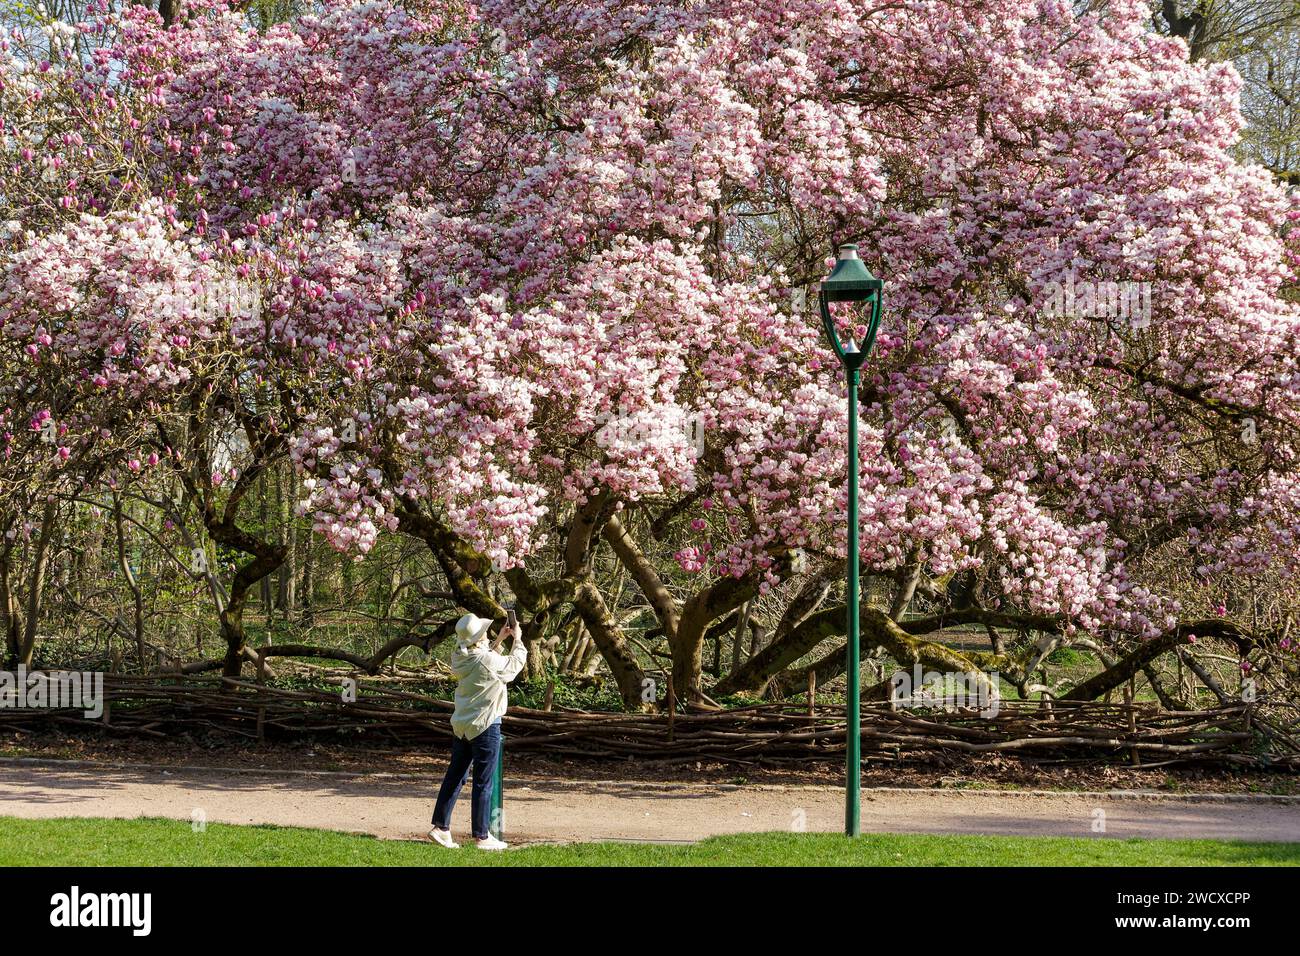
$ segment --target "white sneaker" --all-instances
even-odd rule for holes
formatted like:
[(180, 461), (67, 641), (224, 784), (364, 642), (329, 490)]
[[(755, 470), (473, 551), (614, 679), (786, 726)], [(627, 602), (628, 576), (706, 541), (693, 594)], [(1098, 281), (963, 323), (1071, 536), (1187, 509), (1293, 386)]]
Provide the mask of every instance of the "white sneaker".
[(482, 850), (498, 851), (507, 849), (508, 844), (490, 835), (488, 837), (477, 841), (477, 847)]
[(431, 839), (442, 846), (452, 849), (459, 848), (459, 844), (454, 842), (449, 830), (442, 830), (435, 827), (428, 832)]

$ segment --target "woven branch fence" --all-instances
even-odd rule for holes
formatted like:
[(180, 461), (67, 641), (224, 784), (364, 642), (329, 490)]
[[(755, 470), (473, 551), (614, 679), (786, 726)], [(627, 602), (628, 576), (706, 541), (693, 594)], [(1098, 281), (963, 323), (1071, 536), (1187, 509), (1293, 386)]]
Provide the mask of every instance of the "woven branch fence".
[[(863, 758), (895, 761), (913, 755), (1007, 753), (1030, 759), (1121, 761), (1151, 767), (1188, 762), (1300, 771), (1300, 742), (1263, 716), (1258, 705), (1240, 704), (1199, 711), (1168, 711), (1151, 704), (1128, 704), (1001, 701), (994, 716), (967, 710), (910, 710), (877, 703), (862, 708)], [(105, 674), (103, 716), (88, 719), (79, 711), (0, 708), (0, 729), (37, 730), (52, 723), (160, 738), (189, 734), (227, 734), (258, 741), (328, 736), (338, 739), (423, 749), (450, 738), (450, 701), (371, 683), (349, 684), (355, 691), (278, 688), (247, 681)], [(502, 722), (511, 750), (575, 757), (777, 764), (842, 757), (846, 745), (843, 707), (771, 703), (719, 711), (664, 714), (605, 713), (512, 707)]]

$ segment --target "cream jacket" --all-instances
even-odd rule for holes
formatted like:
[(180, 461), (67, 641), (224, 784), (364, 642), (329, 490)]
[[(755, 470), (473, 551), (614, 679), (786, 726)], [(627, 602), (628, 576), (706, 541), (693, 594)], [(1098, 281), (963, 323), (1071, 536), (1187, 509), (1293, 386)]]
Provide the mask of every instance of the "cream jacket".
[(458, 681), (455, 697), (455, 707), (451, 720), (452, 732), (465, 739), (473, 739), (503, 715), (507, 708), (507, 685), (522, 669), (526, 661), (527, 647), (519, 637), (514, 637), (509, 656), (496, 653), (483, 643), (463, 650), (460, 644), (453, 651), (450, 664), (452, 672)]

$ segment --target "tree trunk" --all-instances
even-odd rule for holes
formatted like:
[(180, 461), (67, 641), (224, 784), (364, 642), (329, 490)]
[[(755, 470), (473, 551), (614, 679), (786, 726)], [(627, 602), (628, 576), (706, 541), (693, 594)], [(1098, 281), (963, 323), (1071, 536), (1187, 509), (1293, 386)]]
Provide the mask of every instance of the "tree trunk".
[[(278, 468), (276, 474), (276, 493), (279, 505), (280, 521), (278, 544), (285, 549), (286, 559), (279, 570), (276, 606), (287, 617), (291, 617), (296, 608), (296, 590), (298, 565), (297, 546), (297, 528), (293, 513), (293, 502), (296, 495), (297, 479), (291, 468), (283, 478)], [(287, 484), (287, 488), (282, 488), (282, 480)]]
[(670, 640), (674, 689), (679, 699), (690, 705), (703, 705), (702, 674), (702, 650), (703, 640), (710, 623), (736, 609), (756, 593), (757, 587), (752, 577), (737, 578), (723, 578), (693, 595), (683, 606), (675, 640)]
[(307, 628), (314, 625), (314, 593), (316, 585), (316, 558), (311, 537), (307, 535), (303, 549), (301, 593), (299, 597), (299, 603), (302, 609), (302, 622)]
[[(985, 654), (963, 654), (937, 642), (923, 640), (907, 632), (886, 613), (875, 607), (862, 605), (859, 617), (861, 653), (880, 647), (904, 668), (919, 664), (944, 673), (982, 673), (995, 668), (1015, 677), (1022, 667), (1018, 662), (1004, 656)], [(780, 669), (807, 654), (828, 638), (845, 635), (846, 607), (841, 605), (813, 614), (780, 640), (775, 640), (717, 688), (720, 693), (761, 689)], [(810, 667), (780, 675), (780, 686), (798, 692), (805, 689), (808, 671), (816, 672), (819, 688), (843, 671), (844, 644)]]
[(284, 562), (285, 552), (280, 546), (263, 541), (236, 525), (231, 517), (220, 521), (212, 520), (207, 523), (207, 531), (214, 541), (250, 556), (250, 560), (237, 568), (230, 586), (229, 595), (219, 615), (222, 636), (226, 643), (226, 651), (223, 664), (223, 676), (238, 677), (241, 671), (242, 662), (247, 655), (244, 615), (251, 591), (265, 577), (273, 573)]
[[(265, 535), (269, 527), (269, 476), (264, 473), (258, 481), (259, 507), (260, 525)], [(274, 598), (273, 587), (273, 579), (271, 575), (267, 575), (260, 581), (260, 597), (263, 610), (266, 617), (266, 626), (270, 629)]]
[(32, 666), (40, 612), (42, 607), (52, 538), (57, 514), (57, 503), (52, 500), (47, 502), (42, 516), (41, 527), (36, 543), (28, 589), (26, 616), (18, 657), (21, 665), (28, 667)]
[(574, 603), (590, 636), (606, 663), (617, 684), (625, 707), (632, 710), (641, 710), (644, 674), (619, 626), (610, 613), (594, 582), (589, 578), (579, 585)]
[(573, 603), (589, 633), (615, 680), (625, 707), (632, 710), (642, 710), (644, 674), (622, 630), (609, 611), (595, 583), (591, 568), (596, 535), (601, 534), (612, 513), (608, 510), (609, 500), (606, 494), (596, 496), (575, 510), (565, 549), (566, 570), (578, 583)]
[(745, 633), (752, 604), (752, 599), (743, 604), (738, 615), (735, 629), (733, 636), (731, 670), (733, 672), (739, 670), (743, 659), (742, 652), (745, 640)]
[(223, 676), (238, 677), (241, 671), (242, 662), (246, 655), (246, 633), (244, 625), (244, 614), (252, 588), (277, 568), (283, 556), (277, 546), (263, 545), (260, 553), (239, 568), (231, 585), (229, 600), (221, 612), (220, 619), (222, 634), (226, 642), (226, 652), (223, 664)]
[(7, 667), (17, 667), (20, 655), (20, 629), (21, 617), (13, 585), (13, 568), (12, 563), (13, 539), (6, 539), (0, 551), (0, 624), (3, 628), (5, 643), (5, 663)]
[(1128, 681), (1158, 656), (1192, 642), (1191, 636), (1218, 637), (1233, 641), (1243, 654), (1254, 641), (1230, 622), (1216, 619), (1181, 624), (1156, 637), (1142, 642), (1130, 653), (1101, 672), (1076, 686), (1062, 697), (1066, 700), (1092, 700)]
[[(733, 671), (716, 686), (717, 693), (728, 694), (743, 691), (757, 692), (763, 688), (771, 678), (828, 639), (845, 633), (845, 608), (841, 606), (823, 611), (806, 618), (785, 634), (776, 638), (741, 667)], [(824, 686), (831, 675), (817, 672), (818, 686)]]
[(124, 524), (123, 508), (120, 496), (114, 491), (113, 496), (113, 515), (119, 568), (131, 593), (133, 601), (133, 630), (141, 673), (147, 673), (149, 669), (146, 653), (146, 646), (144, 630), (144, 609), (142, 592), (127, 555), (127, 541)]

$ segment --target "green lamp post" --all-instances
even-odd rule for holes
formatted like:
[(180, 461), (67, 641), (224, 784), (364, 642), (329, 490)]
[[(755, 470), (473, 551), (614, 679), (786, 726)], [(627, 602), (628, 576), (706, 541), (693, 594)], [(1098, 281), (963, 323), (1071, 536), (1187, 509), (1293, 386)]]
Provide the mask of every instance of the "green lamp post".
[(504, 739), (502, 739), (498, 752), (493, 780), (491, 800), (491, 813), (489, 825), (489, 834), (499, 840), (504, 839), (503, 814), (503, 761)]
[[(500, 739), (492, 782), (489, 834), (499, 840), (504, 840), (503, 784), (504, 754), (504, 731)], [(512, 606), (508, 611), (507, 624), (514, 626), (516, 610)]]
[[(860, 369), (874, 344), (879, 324), (883, 283), (873, 276), (858, 256), (856, 244), (839, 246), (837, 262), (828, 277), (821, 283), (819, 299), (822, 319), (826, 334), (845, 371), (848, 401), (848, 469), (847, 630), (846, 770), (847, 778), (845, 831), (848, 836), (860, 835), (860, 777), (861, 755), (859, 620), (859, 522), (858, 387), (860, 383)], [(851, 334), (842, 342), (830, 309), (831, 302), (869, 303), (870, 312), (866, 334), (860, 348)]]

